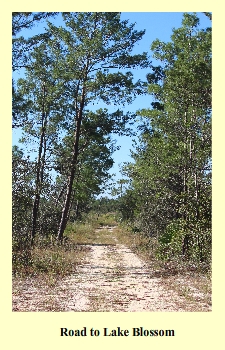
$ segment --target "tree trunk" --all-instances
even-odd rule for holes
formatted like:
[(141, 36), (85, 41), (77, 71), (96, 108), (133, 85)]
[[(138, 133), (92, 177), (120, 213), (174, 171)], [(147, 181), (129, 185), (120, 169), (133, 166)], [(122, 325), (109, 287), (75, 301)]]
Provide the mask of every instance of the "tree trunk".
[[(63, 234), (65, 230), (68, 219), (68, 215), (70, 207), (70, 203), (71, 199), (73, 184), (75, 176), (77, 162), (79, 151), (79, 145), (80, 131), (82, 119), (83, 110), (85, 102), (85, 83), (87, 79), (88, 60), (85, 69), (85, 75), (82, 92), (81, 100), (79, 109), (78, 111), (77, 105), (77, 101), (75, 98), (76, 106), (75, 104), (76, 112), (76, 129), (74, 135), (74, 140), (73, 153), (71, 163), (70, 174), (68, 178), (67, 188), (65, 201), (63, 206), (61, 220), (59, 226), (57, 238), (61, 242), (63, 238)], [(78, 86), (79, 88), (79, 83)]]
[(74, 137), (73, 153), (71, 163), (70, 174), (68, 178), (66, 196), (63, 208), (57, 236), (57, 239), (62, 242), (63, 236), (66, 226), (68, 219), (68, 215), (70, 207), (70, 203), (71, 199), (73, 184), (75, 176), (77, 162), (79, 151), (79, 145), (80, 131), (84, 107), (85, 103), (86, 93), (85, 84), (87, 80), (88, 71), (89, 63), (89, 55), (88, 55), (86, 64), (84, 68), (84, 74), (82, 91), (80, 104), (78, 109), (78, 94), (80, 82), (78, 82), (77, 87), (77, 93), (75, 99), (76, 122)]
[(37, 219), (39, 207), (41, 191), (41, 187), (43, 182), (43, 178), (45, 162), (46, 144), (45, 139), (45, 135), (47, 123), (47, 118), (45, 110), (45, 84), (43, 87), (43, 97), (42, 118), (42, 127), (39, 146), (37, 165), (36, 182), (35, 187), (35, 195), (33, 207), (32, 217), (32, 221), (31, 242), (31, 246), (33, 246), (34, 240), (35, 234), (36, 236)]
[(75, 176), (76, 165), (79, 151), (78, 149), (80, 132), (81, 120), (81, 116), (77, 118), (75, 136), (74, 146), (73, 151), (73, 155), (71, 165), (71, 170), (68, 179), (67, 187), (66, 196), (63, 208), (62, 213), (61, 219), (58, 231), (57, 239), (62, 242), (63, 236), (64, 230), (65, 230), (68, 219), (68, 214), (70, 206), (71, 197), (73, 185), (74, 180)]

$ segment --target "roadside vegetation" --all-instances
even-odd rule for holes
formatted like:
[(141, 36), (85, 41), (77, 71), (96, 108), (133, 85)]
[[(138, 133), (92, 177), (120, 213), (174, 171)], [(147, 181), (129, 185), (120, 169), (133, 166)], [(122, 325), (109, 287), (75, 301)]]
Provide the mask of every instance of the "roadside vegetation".
[(160, 245), (156, 238), (147, 237), (143, 232), (136, 232), (126, 225), (120, 225), (116, 233), (119, 242), (127, 246), (140, 257), (151, 272), (152, 277), (160, 278), (162, 283), (165, 288), (173, 291), (184, 297), (189, 301), (203, 300), (207, 305), (212, 305), (212, 274), (211, 265), (193, 263), (193, 261), (188, 261), (183, 258), (182, 254), (178, 257), (176, 256), (172, 259), (168, 259), (162, 258)]
[[(212, 250), (211, 208), (212, 204), (212, 165), (211, 126), (212, 104), (211, 61), (212, 57), (211, 32), (211, 13), (204, 13), (208, 18), (208, 27), (203, 28), (196, 13), (184, 13), (181, 27), (171, 30), (171, 38), (168, 43), (155, 39), (151, 45), (151, 56), (146, 52), (132, 54), (134, 48), (145, 34), (145, 30), (137, 31), (134, 24), (121, 20), (121, 14), (104, 12), (35, 13), (13, 12), (13, 72), (20, 73), (23, 68), (22, 78), (13, 79), (13, 127), (23, 133), (20, 142), (12, 148), (12, 245), (13, 279), (31, 278), (53, 284), (66, 276), (74, 274), (80, 264), (84, 264), (92, 244), (113, 243), (109, 227), (114, 227), (113, 234), (121, 244), (128, 246), (145, 261), (156, 277), (163, 278), (168, 287), (178, 288), (181, 293), (188, 296), (191, 289), (201, 288), (207, 295), (210, 290)], [(116, 183), (108, 173), (113, 164), (112, 154), (117, 148), (112, 135), (129, 135), (139, 134), (131, 154), (133, 161), (122, 165), (121, 178)], [(138, 95), (145, 95), (150, 107), (129, 113), (129, 106)], [(46, 32), (32, 36), (32, 26), (45, 20)], [(145, 81), (138, 80), (132, 71), (149, 68)], [(57, 15), (64, 25), (57, 28), (54, 20)], [(101, 194), (111, 190), (110, 198)], [(97, 103), (107, 107), (98, 109)], [(109, 106), (116, 106), (117, 110), (110, 110)]]
[[(103, 243), (100, 238), (105, 234), (104, 226), (116, 226), (115, 214), (101, 214), (92, 212), (88, 215), (84, 215), (84, 219), (78, 222), (68, 224), (63, 241), (59, 243), (54, 235), (46, 236), (37, 236), (33, 246), (29, 245), (26, 240), (20, 242), (20, 246), (14, 239), (13, 244), (13, 277), (24, 277), (28, 276), (33, 277), (42, 277), (54, 279), (59, 279), (75, 272), (77, 266), (84, 262), (89, 250), (88, 244), (96, 244), (99, 242)], [(107, 242), (110, 243), (110, 237), (107, 237)], [(95, 231), (99, 229), (98, 236)]]
[[(143, 262), (143, 268), (148, 270), (151, 277), (159, 279), (161, 285), (166, 290), (174, 292), (187, 301), (187, 303), (195, 305), (198, 300), (206, 305), (211, 306), (211, 269), (205, 270), (181, 259), (178, 264), (175, 261), (163, 260), (158, 256), (159, 245), (156, 240), (148, 237), (142, 233), (136, 232), (124, 224), (118, 224), (118, 214), (110, 212), (106, 214), (101, 214), (93, 212), (85, 216), (85, 220), (78, 223), (70, 223), (66, 229), (64, 241), (60, 246), (56, 239), (36, 239), (35, 246), (30, 249), (29, 264), (24, 264), (19, 252), (14, 251), (14, 259), (21, 262), (13, 265), (13, 291), (14, 295), (22, 295), (24, 292), (24, 288), (35, 288), (54, 295), (62, 282), (68, 277), (69, 278), (78, 273), (78, 267), (83, 266), (88, 262), (91, 246), (102, 245), (110, 245), (121, 244), (130, 248)], [(53, 300), (48, 302), (48, 311), (60, 311), (60, 307)], [(96, 297), (92, 301), (96, 304)], [(98, 300), (99, 306), (101, 300)], [(120, 276), (119, 270), (117, 275)], [(180, 306), (182, 308), (182, 300)]]

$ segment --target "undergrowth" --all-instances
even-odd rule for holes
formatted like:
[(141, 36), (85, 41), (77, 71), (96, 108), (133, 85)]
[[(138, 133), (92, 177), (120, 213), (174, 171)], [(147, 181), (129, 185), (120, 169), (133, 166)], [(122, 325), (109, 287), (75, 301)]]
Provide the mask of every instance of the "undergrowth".
[(175, 257), (168, 260), (163, 259), (158, 253), (159, 249), (159, 243), (157, 238), (147, 236), (141, 232), (135, 232), (129, 227), (125, 225), (121, 225), (115, 232), (119, 242), (127, 246), (144, 261), (145, 264), (151, 272), (151, 278), (160, 278), (161, 282), (166, 288), (175, 292), (179, 295), (185, 297), (186, 300), (193, 301), (200, 300), (208, 305), (211, 305), (212, 282), (212, 275), (211, 270), (207, 265), (207, 269), (204, 264), (196, 264), (181, 257), (179, 258)]
[(68, 224), (64, 234), (64, 238), (62, 244), (58, 243), (55, 236), (50, 235), (46, 237), (37, 235), (34, 242), (34, 247), (31, 248), (27, 236), (23, 239), (13, 239), (12, 267), (13, 277), (38, 276), (46, 276), (53, 279), (58, 278), (74, 273), (77, 267), (81, 262), (83, 263), (90, 247), (86, 246), (88, 244), (94, 244), (99, 241), (104, 235), (104, 230), (97, 234), (95, 234), (96, 229), (100, 227), (116, 225), (115, 216), (113, 213), (109, 213), (101, 215), (91, 212), (90, 214), (84, 217), (82, 221)]
[(88, 251), (88, 247), (78, 245), (71, 239), (66, 239), (61, 246), (57, 242), (50, 239), (45, 239), (40, 238), (35, 242), (35, 246), (29, 250), (29, 260), (24, 261), (24, 256), (28, 254), (27, 252), (13, 252), (13, 275), (22, 277), (29, 276), (38, 277), (39, 275), (44, 276), (42, 275), (50, 276), (57, 279), (75, 272), (77, 265), (79, 265)]
[(159, 241), (156, 237), (151, 237), (141, 232), (135, 232), (125, 224), (121, 225), (121, 229), (118, 233), (118, 237), (119, 241), (128, 246), (133, 252), (137, 254), (148, 263), (156, 270), (160, 269), (160, 275), (166, 275), (170, 274), (172, 275), (179, 274), (183, 274), (188, 272), (197, 273), (203, 274), (210, 277), (211, 275), (211, 268), (210, 264), (203, 262), (197, 262), (193, 260), (189, 260), (184, 256), (177, 254), (173, 256), (172, 253), (169, 257), (168, 255), (163, 256), (162, 252), (162, 248)]
[[(108, 245), (123, 244), (128, 247), (141, 258), (149, 269), (152, 278), (161, 278), (168, 289), (172, 289), (185, 298), (195, 298), (196, 290), (198, 295), (202, 295), (206, 303), (210, 303), (211, 289), (211, 269), (206, 270), (202, 267), (189, 261), (185, 261), (182, 257), (178, 258), (162, 259), (158, 253), (160, 242), (155, 238), (133, 230), (124, 224), (117, 225), (114, 212), (98, 216), (97, 214), (91, 213), (84, 221), (69, 223), (66, 228), (63, 242), (60, 246), (55, 237), (36, 237), (34, 246), (31, 250), (28, 244), (13, 246), (13, 275), (17, 281), (21, 278), (34, 277), (36, 282), (34, 283), (54, 287), (60, 279), (77, 271), (77, 267), (84, 264), (89, 251), (92, 245), (104, 244)], [(113, 235), (109, 228), (113, 228)]]
[(89, 249), (88, 244), (112, 244), (116, 241), (111, 239), (110, 232), (106, 231), (105, 227), (114, 227), (113, 233), (117, 238), (119, 242), (129, 247), (132, 251), (136, 253), (148, 264), (154, 269), (156, 275), (164, 276), (188, 273), (203, 273), (208, 276), (211, 276), (211, 270), (203, 264), (198, 264), (185, 260), (184, 257), (177, 255), (173, 257), (172, 254), (168, 259), (162, 258), (159, 241), (154, 237), (150, 237), (140, 232), (135, 232), (126, 225), (122, 224), (118, 225), (116, 221), (116, 213), (110, 213), (99, 215), (91, 211), (82, 221), (68, 224), (65, 233), (63, 244), (59, 245), (56, 239), (52, 236), (47, 238), (39, 237), (36, 238), (34, 248), (30, 249), (26, 243), (23, 249), (14, 246), (13, 253), (13, 276), (27, 276), (25, 275), (35, 276), (39, 274), (44, 274), (48, 276), (53, 276), (61, 277), (73, 273), (76, 269), (77, 265), (84, 261)]

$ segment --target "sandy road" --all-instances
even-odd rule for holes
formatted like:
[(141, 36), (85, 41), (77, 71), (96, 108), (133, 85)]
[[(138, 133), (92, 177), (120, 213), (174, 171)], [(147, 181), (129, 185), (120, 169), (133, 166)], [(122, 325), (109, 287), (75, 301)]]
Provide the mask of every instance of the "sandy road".
[[(40, 289), (32, 284), (32, 280), (27, 280), (27, 284), (24, 288), (24, 295), (14, 295), (13, 302), (13, 311), (34, 311), (91, 312), (130, 312), (141, 311), (145, 312), (154, 311), (167, 311), (171, 312), (176, 311), (199, 311), (201, 310), (195, 309), (195, 302), (191, 303), (187, 303), (184, 297), (165, 287), (160, 278), (156, 278), (151, 270), (127, 247), (118, 243), (117, 239), (113, 237), (113, 229), (109, 229), (109, 233), (116, 243), (112, 244), (103, 244), (101, 243), (88, 245), (90, 249), (85, 262), (78, 267), (76, 274), (63, 279), (50, 293), (48, 289)], [(209, 311), (207, 305), (202, 304), (201, 311)]]
[(68, 301), (64, 306), (66, 311), (107, 311), (112, 312), (153, 311), (186, 311), (177, 306), (175, 297), (164, 290), (160, 285), (159, 280), (155, 278), (151, 278), (149, 271), (145, 269), (141, 260), (125, 246), (117, 244), (115, 246), (101, 245), (91, 247), (91, 253), (88, 259), (88, 263), (82, 267), (80, 267), (77, 275), (64, 281), (68, 289), (72, 292)]

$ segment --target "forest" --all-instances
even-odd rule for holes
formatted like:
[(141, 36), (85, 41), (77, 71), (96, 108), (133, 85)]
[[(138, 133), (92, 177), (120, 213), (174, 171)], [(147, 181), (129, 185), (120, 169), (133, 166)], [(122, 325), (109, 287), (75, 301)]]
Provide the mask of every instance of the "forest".
[[(212, 182), (212, 144), (212, 83), (211, 79), (212, 59), (212, 27), (200, 28), (200, 20), (195, 13), (183, 13), (182, 27), (171, 29), (171, 41), (163, 42), (156, 38), (143, 53), (133, 54), (133, 50), (145, 34), (145, 29), (137, 31), (134, 23), (121, 19), (121, 12), (12, 12), (12, 128), (23, 131), (20, 142), (12, 147), (12, 254), (14, 275), (34, 273), (34, 265), (43, 272), (45, 268), (35, 258), (36, 253), (54, 246), (57, 252), (68, 250), (68, 242), (72, 231), (90, 221), (91, 216), (99, 223), (111, 215), (114, 221), (132, 236), (142, 239), (146, 251), (160, 261), (185, 264), (190, 267), (207, 271), (211, 269), (212, 232), (211, 228)], [(114, 183), (109, 172), (113, 165), (113, 154), (117, 147), (112, 135), (129, 136), (139, 134), (131, 154), (133, 161), (124, 163), (122, 167), (123, 178)], [(149, 101), (149, 108), (141, 108), (135, 112), (123, 108), (130, 105), (141, 94)], [(133, 70), (149, 69), (145, 80), (135, 80)], [(32, 35), (32, 29), (44, 20), (46, 24), (45, 32)], [(24, 29), (30, 29), (31, 36), (26, 38), (22, 35)], [(59, 14), (62, 18), (61, 26), (57, 26), (55, 20)], [(105, 189), (111, 187), (111, 196), (105, 196)], [(211, 20), (211, 13), (205, 12), (205, 16)], [(50, 262), (53, 268), (58, 256)], [(13, 78), (18, 72), (22, 72), (19, 78)], [(116, 107), (112, 112), (111, 105)]]

